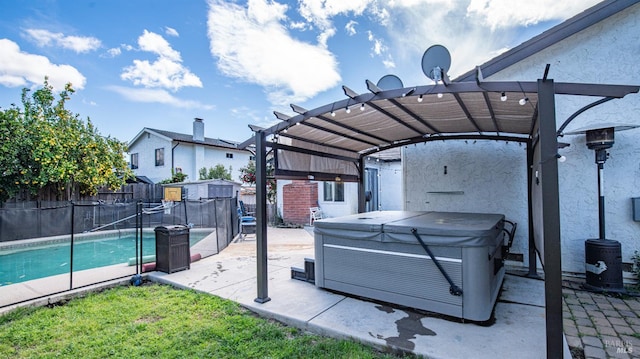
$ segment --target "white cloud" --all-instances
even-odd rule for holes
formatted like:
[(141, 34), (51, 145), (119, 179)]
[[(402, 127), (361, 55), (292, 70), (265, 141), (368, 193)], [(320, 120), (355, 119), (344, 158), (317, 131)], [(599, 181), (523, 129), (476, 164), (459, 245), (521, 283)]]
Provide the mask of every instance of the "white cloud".
[(130, 80), (136, 85), (141, 85), (150, 88), (164, 88), (176, 91), (183, 87), (202, 87), (202, 83), (199, 77), (194, 74), (187, 68), (183, 66), (180, 53), (171, 48), (170, 44), (160, 35), (145, 30), (138, 40), (138, 44), (141, 50), (153, 53), (158, 55), (158, 59), (152, 62), (145, 60), (133, 60), (133, 65), (124, 68), (121, 78), (124, 80)]
[(166, 26), (165, 29), (165, 33), (166, 35), (175, 37), (179, 37), (179, 34), (177, 30), (173, 28)]
[(355, 28), (355, 26), (359, 23), (353, 20), (351, 20), (345, 25), (345, 29), (348, 35), (351, 36), (355, 35), (357, 32)]
[(250, 123), (263, 128), (268, 128), (276, 124), (280, 121), (273, 116), (264, 116), (264, 111), (257, 110), (244, 106), (233, 108), (230, 111), (232, 116), (237, 119), (241, 121)]
[(150, 52), (154, 53), (158, 55), (162, 58), (166, 58), (173, 61), (179, 62), (181, 61), (181, 57), (180, 53), (172, 49), (170, 45), (162, 36), (155, 33), (144, 30), (143, 34), (138, 39), (138, 44), (141, 50)]
[(117, 48), (112, 48), (107, 50), (109, 57), (116, 57), (120, 55), (122, 51), (121, 50), (118, 46)]
[(308, 28), (306, 23), (304, 22), (291, 22), (288, 26), (292, 29), (303, 31), (307, 29)]
[(415, 76), (423, 81), (424, 77), (417, 60), (428, 47), (435, 44), (441, 44), (448, 48), (451, 53), (452, 62), (449, 75), (453, 78), (483, 63), (509, 48), (518, 44), (514, 42), (519, 32), (514, 30), (519, 27), (530, 26), (542, 21), (555, 20), (562, 21), (595, 4), (600, 0), (583, 1), (579, 0), (560, 1), (554, 0), (540, 0), (514, 3), (507, 0), (439, 0), (379, 0), (369, 6), (368, 10), (378, 22), (387, 29), (386, 43), (392, 44), (393, 48), (389, 49), (403, 66), (397, 67), (408, 73), (414, 71), (407, 76)]
[(66, 83), (71, 83), (76, 90), (83, 89), (86, 83), (86, 78), (75, 68), (69, 65), (60, 65), (51, 63), (47, 57), (39, 55), (31, 54), (21, 51), (17, 43), (7, 39), (0, 39), (0, 75), (0, 84), (7, 87), (14, 87), (38, 85), (42, 85), (45, 77), (48, 77), (49, 84), (53, 86), (55, 90), (59, 91), (63, 89)]
[(210, 110), (214, 108), (214, 106), (203, 104), (197, 101), (179, 99), (165, 90), (159, 89), (149, 89), (131, 88), (119, 86), (109, 86), (107, 89), (117, 93), (132, 102), (153, 103), (160, 103), (169, 105), (177, 108), (196, 109)]
[(304, 101), (338, 84), (341, 79), (336, 58), (324, 46), (305, 43), (292, 38), (283, 24), (286, 20), (286, 6), (263, 0), (250, 0), (247, 9), (233, 3), (219, 0), (209, 0), (208, 31), (211, 54), (218, 59), (218, 67), (225, 75), (262, 86), (267, 94), (268, 100), (273, 104), (280, 105)]
[(369, 4), (374, 0), (326, 0), (322, 1), (312, 0), (299, 0), (299, 12), (308, 22), (313, 24), (321, 30), (318, 40), (321, 45), (327, 47), (327, 40), (333, 36), (336, 32), (331, 19), (338, 15), (344, 15), (351, 14), (355, 16), (362, 15)]
[(564, 19), (576, 14), (590, 6), (600, 2), (600, 0), (579, 0), (567, 1), (547, 0), (527, 1), (519, 3), (515, 7), (513, 2), (509, 0), (471, 0), (467, 8), (468, 17), (475, 17), (480, 23), (493, 29), (502, 28), (508, 28), (516, 26), (528, 26), (544, 21), (551, 20)]
[(37, 45), (41, 47), (52, 46), (57, 46), (74, 51), (77, 53), (85, 53), (96, 50), (102, 46), (101, 42), (99, 39), (92, 37), (66, 36), (62, 33), (56, 33), (42, 29), (26, 29), (25, 31), (29, 38), (36, 42)]

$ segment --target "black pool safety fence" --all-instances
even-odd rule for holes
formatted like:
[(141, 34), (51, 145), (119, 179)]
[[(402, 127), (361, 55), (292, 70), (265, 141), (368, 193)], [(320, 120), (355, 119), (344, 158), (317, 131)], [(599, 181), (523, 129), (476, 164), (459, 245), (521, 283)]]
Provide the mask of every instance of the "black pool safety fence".
[[(238, 203), (236, 198), (216, 198), (210, 199), (155, 203), (151, 202), (51, 202), (47, 207), (33, 208), (0, 208), (0, 309), (70, 291), (119, 279), (124, 281), (148, 271), (155, 270), (158, 261), (166, 261), (168, 248), (162, 246), (157, 247), (156, 236), (178, 228), (182, 234), (187, 233), (187, 268), (191, 262), (218, 253), (228, 246), (238, 233)], [(156, 253), (156, 248), (161, 248), (162, 253)]]

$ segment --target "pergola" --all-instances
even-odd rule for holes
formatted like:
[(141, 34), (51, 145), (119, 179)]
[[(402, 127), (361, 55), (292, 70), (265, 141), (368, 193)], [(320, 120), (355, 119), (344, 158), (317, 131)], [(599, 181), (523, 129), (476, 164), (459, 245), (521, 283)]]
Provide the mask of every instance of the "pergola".
[[(256, 148), (257, 286), (257, 303), (269, 302), (267, 271), (266, 165), (267, 147), (274, 153), (276, 178), (359, 182), (358, 201), (359, 213), (365, 209), (364, 182), (364, 161), (366, 156), (388, 149), (414, 143), (465, 139), (511, 141), (525, 144), (527, 160), (529, 231), (529, 275), (536, 276), (536, 254), (540, 258), (545, 274), (545, 296), (547, 357), (562, 357), (563, 349), (561, 251), (558, 175), (558, 137), (570, 121), (583, 112), (605, 102), (638, 92), (640, 86), (569, 83), (557, 83), (547, 78), (548, 64), (543, 78), (533, 82), (484, 82), (480, 69), (476, 70), (476, 81), (437, 83), (433, 85), (383, 89), (367, 80), (368, 93), (359, 94), (343, 85), (346, 98), (311, 110), (291, 105), (296, 115), (291, 117), (277, 112), (273, 112), (281, 122), (267, 129), (251, 127), (255, 135), (240, 145), (241, 149), (255, 143)], [(586, 96), (596, 99), (572, 115), (557, 130), (555, 102), (555, 95)]]

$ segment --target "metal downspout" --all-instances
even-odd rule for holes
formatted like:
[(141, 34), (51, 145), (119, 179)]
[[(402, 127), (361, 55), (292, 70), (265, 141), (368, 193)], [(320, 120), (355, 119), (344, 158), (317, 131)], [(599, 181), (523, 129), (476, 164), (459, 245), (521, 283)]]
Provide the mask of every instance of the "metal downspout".
[(173, 174), (174, 168), (175, 170), (174, 157), (174, 152), (175, 148), (179, 146), (180, 142), (178, 142), (172, 147), (171, 152), (171, 169)]

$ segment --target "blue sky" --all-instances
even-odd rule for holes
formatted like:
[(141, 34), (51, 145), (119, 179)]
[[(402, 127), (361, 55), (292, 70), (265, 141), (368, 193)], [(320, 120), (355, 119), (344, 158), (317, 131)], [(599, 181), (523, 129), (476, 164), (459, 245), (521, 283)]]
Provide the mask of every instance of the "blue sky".
[(433, 83), (421, 72), (421, 59), (425, 49), (437, 43), (449, 48), (452, 59), (449, 74), (452, 78), (469, 70), (595, 4), (598, 0), (533, 0), (516, 2), (508, 0), (256, 0), (242, 1), (196, 0), (175, 1), (165, 0), (32, 0), (3, 2), (0, 17), (0, 105), (3, 109), (20, 102), (21, 89), (41, 86), (46, 75), (57, 90), (70, 81), (77, 91), (68, 105), (69, 109), (92, 121), (103, 135), (129, 142), (144, 126), (191, 134), (193, 117), (204, 118), (206, 137), (242, 141), (252, 136), (247, 124), (269, 126), (276, 123), (273, 110), (293, 115), (291, 103), (310, 109), (345, 98), (340, 85), (346, 85), (357, 92), (366, 92), (365, 79), (377, 82), (383, 75), (394, 74), (401, 78), (405, 87)]

